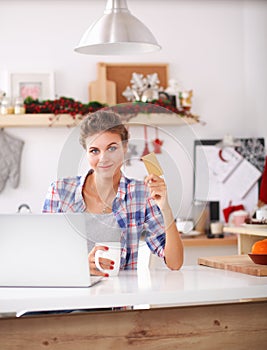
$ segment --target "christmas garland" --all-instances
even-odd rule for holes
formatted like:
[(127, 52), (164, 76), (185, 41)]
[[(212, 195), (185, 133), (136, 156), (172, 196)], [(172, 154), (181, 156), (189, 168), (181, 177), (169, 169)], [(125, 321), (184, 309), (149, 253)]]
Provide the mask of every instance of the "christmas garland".
[(107, 106), (98, 102), (93, 101), (86, 104), (74, 100), (73, 98), (61, 97), (59, 99), (51, 100), (47, 100), (41, 101), (38, 99), (34, 99), (28, 96), (24, 101), (26, 113), (35, 114), (44, 114), (42, 113), (51, 114), (56, 114), (54, 115), (63, 114), (70, 114), (74, 119), (76, 115), (85, 115), (96, 111)]
[(75, 120), (77, 116), (82, 116), (96, 111), (103, 108), (112, 110), (120, 114), (133, 114), (137, 115), (139, 113), (174, 113), (183, 116), (191, 117), (195, 119), (197, 117), (193, 115), (188, 111), (174, 107), (168, 100), (154, 100), (148, 103), (144, 102), (136, 102), (120, 104), (113, 106), (109, 106), (96, 101), (92, 101), (88, 103), (83, 103), (79, 101), (75, 101), (73, 98), (61, 97), (59, 99), (42, 101), (28, 97), (24, 101), (26, 113), (35, 114), (40, 114), (44, 113), (57, 115), (62, 114), (70, 114)]

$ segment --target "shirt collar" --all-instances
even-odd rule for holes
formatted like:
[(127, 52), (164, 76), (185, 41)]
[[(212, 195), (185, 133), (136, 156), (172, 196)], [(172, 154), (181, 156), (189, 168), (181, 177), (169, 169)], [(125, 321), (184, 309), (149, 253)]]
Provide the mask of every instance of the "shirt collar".
[(84, 205), (85, 208), (85, 205), (82, 193), (83, 188), (86, 178), (93, 173), (93, 170), (91, 168), (86, 174), (81, 176), (80, 179), (79, 183), (77, 187), (77, 189), (75, 193), (75, 203), (77, 204), (82, 202)]
[[(80, 177), (80, 181), (75, 194), (75, 203), (78, 203), (83, 202), (84, 204), (83, 194), (82, 196), (82, 191), (86, 178), (93, 173), (93, 170), (91, 168), (88, 173)], [(127, 186), (127, 181), (128, 183), (127, 177), (122, 173), (121, 172), (121, 177), (117, 193), (116, 197), (122, 200), (126, 199), (125, 198)]]

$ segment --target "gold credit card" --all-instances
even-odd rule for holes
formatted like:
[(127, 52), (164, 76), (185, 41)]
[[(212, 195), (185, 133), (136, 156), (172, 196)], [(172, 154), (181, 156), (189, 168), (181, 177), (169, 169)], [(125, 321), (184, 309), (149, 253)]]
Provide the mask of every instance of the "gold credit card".
[(144, 163), (147, 170), (148, 174), (154, 174), (158, 176), (162, 176), (163, 175), (163, 171), (154, 152), (153, 152), (146, 155), (141, 158)]

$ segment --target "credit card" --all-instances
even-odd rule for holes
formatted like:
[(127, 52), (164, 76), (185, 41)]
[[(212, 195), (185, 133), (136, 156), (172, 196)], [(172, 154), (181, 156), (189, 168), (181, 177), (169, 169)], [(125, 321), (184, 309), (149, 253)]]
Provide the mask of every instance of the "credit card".
[(141, 157), (141, 158), (144, 163), (147, 170), (148, 174), (154, 174), (158, 176), (162, 176), (163, 175), (163, 171), (156, 156), (154, 152), (153, 152)]

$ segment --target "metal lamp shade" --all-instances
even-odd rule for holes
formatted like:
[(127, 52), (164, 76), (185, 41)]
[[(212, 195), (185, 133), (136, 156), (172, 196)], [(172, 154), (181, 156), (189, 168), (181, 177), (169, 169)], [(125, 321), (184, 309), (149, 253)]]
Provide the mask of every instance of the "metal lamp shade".
[(81, 39), (79, 45), (74, 50), (79, 53), (95, 55), (122, 55), (146, 53), (160, 50), (160, 47), (153, 35), (145, 25), (129, 12), (127, 5), (125, 0), (115, 1), (117, 0), (108, 0), (106, 8), (103, 16), (89, 27)]

